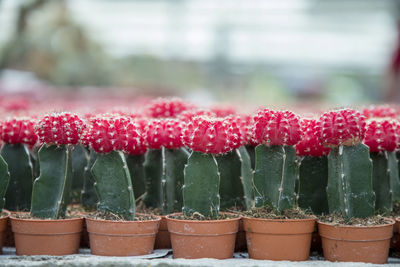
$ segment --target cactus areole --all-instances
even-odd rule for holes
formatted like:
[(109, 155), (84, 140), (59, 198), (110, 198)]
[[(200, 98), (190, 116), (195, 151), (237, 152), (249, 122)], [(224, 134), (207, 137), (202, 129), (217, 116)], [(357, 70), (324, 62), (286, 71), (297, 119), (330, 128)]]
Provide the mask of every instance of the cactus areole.
[(126, 118), (120, 117), (106, 117), (102, 118), (96, 118), (91, 120), (89, 125), (88, 138), (91, 148), (98, 154), (91, 170), (95, 180), (95, 187), (99, 200), (97, 208), (99, 212), (110, 213), (118, 216), (124, 220), (133, 220), (136, 214), (136, 208), (134, 194), (131, 177), (129, 171), (123, 152), (141, 149), (142, 144), (140, 142), (141, 138), (136, 125)]
[(328, 182), (327, 191), (329, 210), (330, 213), (340, 213), (347, 221), (353, 217), (362, 218), (373, 216), (375, 209), (375, 195), (372, 184), (372, 164), (370, 157), (369, 148), (360, 142), (364, 139), (366, 125), (365, 118), (357, 111), (350, 109), (343, 109), (323, 113), (318, 121), (319, 135), (323, 143), (331, 148), (328, 158)]
[(39, 139), (43, 144), (38, 153), (40, 165), (40, 176), (34, 181), (32, 194), (31, 213), (32, 216), (40, 218), (60, 219), (65, 218), (66, 208), (69, 203), (69, 199), (72, 182), (72, 174), (71, 147), (79, 142), (84, 126), (83, 121), (76, 115), (69, 113), (53, 113), (46, 116), (39, 121), (37, 128), (37, 132)]
[(183, 214), (190, 217), (194, 212), (210, 218), (217, 218), (219, 213), (220, 205), (220, 197), (219, 193), (220, 187), (220, 175), (217, 161), (214, 155), (221, 155), (229, 152), (239, 147), (241, 138), (239, 126), (231, 121), (229, 118), (221, 118), (217, 119), (203, 116), (194, 117), (192, 121), (187, 124), (183, 133), (183, 141), (186, 146), (192, 150), (184, 170), (183, 203)]
[(296, 198), (295, 191), (296, 169), (296, 158), (294, 145), (300, 141), (302, 135), (299, 116), (289, 111), (277, 111), (265, 109), (258, 112), (254, 118), (253, 137), (255, 141), (259, 144), (256, 148), (255, 154), (256, 154), (254, 178), (254, 183), (255, 205), (258, 207), (269, 206), (278, 212), (294, 207)]

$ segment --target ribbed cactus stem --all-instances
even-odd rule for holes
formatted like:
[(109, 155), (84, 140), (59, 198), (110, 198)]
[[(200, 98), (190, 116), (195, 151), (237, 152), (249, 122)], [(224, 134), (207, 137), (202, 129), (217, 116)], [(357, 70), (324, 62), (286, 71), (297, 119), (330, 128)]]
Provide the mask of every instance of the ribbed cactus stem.
[(8, 165), (8, 169), (10, 173), (10, 181), (7, 190), (5, 208), (12, 211), (26, 211), (30, 209), (31, 203), (33, 182), (34, 178), (33, 173), (33, 167), (29, 150), (25, 144), (4, 144), (1, 150), (1, 155)]
[(8, 170), (8, 166), (4, 159), (0, 156), (0, 213), (2, 212), (5, 202), (5, 197), (8, 185), (9, 185), (10, 178), (10, 174)]
[(131, 155), (127, 154), (126, 156), (126, 160), (131, 177), (134, 190), (134, 194), (137, 200), (139, 199), (143, 199), (144, 195), (146, 192), (146, 186), (145, 173), (143, 164), (145, 160), (145, 158), (144, 154), (135, 155)]
[(296, 196), (295, 191), (296, 169), (295, 156), (296, 158), (294, 146), (287, 146), (273, 145), (275, 146), (258, 145), (256, 148), (256, 157), (254, 177), (255, 195), (255, 203), (256, 207), (269, 206), (273, 208), (279, 212), (288, 209), (294, 208)]
[(329, 212), (327, 196), (326, 189), (328, 178), (328, 161), (327, 156), (316, 157), (312, 156), (306, 156), (301, 159), (299, 170), (298, 198), (298, 206), (305, 210), (310, 210), (317, 215), (326, 214)]
[(92, 210), (96, 208), (98, 201), (98, 197), (94, 186), (95, 180), (91, 171), (92, 168), (97, 158), (97, 153), (92, 149), (90, 149), (89, 154), (89, 159), (86, 166), (84, 170), (83, 187), (81, 195), (81, 202), (83, 207), (88, 210)]
[(74, 202), (79, 202), (79, 201), (81, 197), (81, 193), (83, 188), (84, 180), (85, 167), (87, 166), (88, 162), (88, 155), (87, 151), (85, 147), (81, 145), (78, 145), (74, 146), (71, 152), (72, 169), (72, 173), (73, 177), (72, 179), (71, 200)]
[(254, 200), (253, 179), (253, 169), (251, 164), (251, 158), (248, 153), (245, 147), (243, 146), (236, 150), (236, 151), (239, 157), (239, 159), (241, 163), (241, 182), (243, 187), (244, 199), (245, 208), (248, 210), (253, 206)]
[(154, 208), (161, 208), (162, 206), (164, 196), (163, 195), (163, 189), (162, 182), (164, 173), (163, 162), (163, 154), (162, 149), (149, 149), (146, 154), (146, 158), (144, 163), (144, 167), (146, 183), (147, 192), (144, 201), (147, 207)]
[(31, 215), (38, 218), (59, 219), (65, 217), (66, 208), (69, 203), (69, 199), (72, 182), (72, 164), (70, 156), (71, 152), (71, 145), (63, 145), (59, 146), (55, 145), (48, 145), (44, 144), (39, 150), (40, 172), (40, 176), (34, 181), (32, 194)]
[(375, 195), (372, 184), (372, 164), (370, 157), (369, 148), (363, 144), (359, 144), (352, 146), (339, 146), (331, 149), (328, 158), (328, 181), (327, 192), (329, 208), (329, 213), (341, 213), (343, 217), (347, 220), (354, 217), (359, 218), (369, 217), (374, 215), (375, 207)]
[(220, 201), (219, 193), (220, 179), (217, 162), (213, 154), (204, 154), (200, 152), (193, 151), (189, 157), (188, 162), (184, 170), (183, 202), (184, 205), (183, 210), (184, 215), (190, 216), (194, 213), (199, 213), (204, 216), (212, 218), (217, 218), (219, 213)]
[(388, 165), (388, 156), (387, 152), (375, 152), (370, 155), (372, 162), (372, 166), (373, 166), (372, 170), (373, 188), (376, 196), (375, 209), (378, 213), (382, 214), (386, 214), (392, 211), (393, 206), (392, 203), (392, 193), (390, 179), (391, 181), (391, 172)]
[(400, 202), (400, 186), (399, 171), (398, 160), (396, 154), (396, 152), (392, 151), (394, 152), (384, 152), (387, 154), (388, 162), (388, 171), (390, 171), (390, 183), (392, 194), (392, 199), (393, 203), (395, 203)]
[(95, 188), (99, 198), (98, 211), (103, 212), (109, 212), (117, 215), (121, 217), (125, 220), (133, 220), (136, 214), (136, 207), (131, 178), (130, 175), (125, 158), (122, 152), (118, 151), (113, 151), (107, 154), (98, 154), (97, 159), (92, 168), (92, 172), (95, 179)]

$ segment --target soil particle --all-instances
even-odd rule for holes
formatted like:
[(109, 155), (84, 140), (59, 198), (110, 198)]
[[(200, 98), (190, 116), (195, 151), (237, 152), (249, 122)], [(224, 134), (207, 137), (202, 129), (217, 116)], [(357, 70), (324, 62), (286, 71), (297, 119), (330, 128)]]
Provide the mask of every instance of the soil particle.
[(328, 214), (330, 215), (325, 215), (318, 217), (319, 221), (326, 223), (329, 223), (333, 225), (340, 225), (361, 226), (372, 226), (390, 224), (393, 222), (386, 218), (379, 215), (373, 216), (374, 217), (362, 218), (351, 218), (350, 220), (346, 221), (341, 214)]
[(197, 212), (194, 212), (193, 214), (189, 216), (181, 214), (177, 215), (170, 215), (169, 217), (174, 219), (183, 220), (198, 220), (202, 221), (213, 220), (223, 220), (227, 219), (238, 218), (239, 216), (240, 215), (233, 214), (219, 213), (218, 217), (217, 218), (213, 218), (209, 216), (205, 216)]
[(279, 212), (270, 207), (261, 207), (259, 208), (253, 208), (248, 211), (242, 212), (242, 215), (246, 217), (254, 218), (271, 219), (310, 219), (315, 217), (311, 214), (307, 212), (297, 208), (295, 209), (288, 209), (281, 212)]
[[(90, 213), (86, 216), (92, 219), (108, 220), (115, 221), (126, 221), (125, 219), (118, 215), (110, 212), (101, 212), (98, 211)], [(152, 220), (156, 219), (156, 217), (152, 215), (141, 215), (137, 214), (134, 218), (133, 221), (141, 221)]]

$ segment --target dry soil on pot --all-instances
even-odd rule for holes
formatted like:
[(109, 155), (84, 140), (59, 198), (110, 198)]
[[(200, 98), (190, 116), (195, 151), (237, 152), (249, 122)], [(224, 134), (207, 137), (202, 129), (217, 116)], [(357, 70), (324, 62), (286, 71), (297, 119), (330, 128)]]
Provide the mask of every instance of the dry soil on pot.
[(390, 224), (393, 222), (382, 216), (378, 215), (372, 217), (364, 218), (351, 218), (350, 220), (346, 221), (341, 214), (329, 214), (327, 215), (319, 216), (318, 218), (320, 222), (328, 223), (334, 225), (339, 225), (360, 226), (372, 226)]
[(279, 212), (275, 211), (273, 208), (269, 207), (261, 207), (259, 208), (253, 208), (247, 211), (242, 212), (242, 215), (246, 217), (254, 218), (269, 219), (310, 219), (314, 217), (312, 214), (306, 212), (306, 211), (299, 209), (290, 209)]

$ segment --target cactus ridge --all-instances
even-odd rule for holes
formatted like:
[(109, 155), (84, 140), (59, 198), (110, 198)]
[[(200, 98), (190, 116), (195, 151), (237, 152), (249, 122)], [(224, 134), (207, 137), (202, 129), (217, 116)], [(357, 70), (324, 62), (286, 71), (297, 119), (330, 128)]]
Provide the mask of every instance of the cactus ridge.
[(72, 183), (72, 165), (70, 155), (71, 151), (71, 147), (68, 145), (57, 146), (44, 144), (40, 149), (38, 154), (40, 163), (40, 176), (34, 181), (32, 194), (31, 211), (32, 216), (40, 218), (59, 219), (65, 217), (66, 208), (69, 203), (70, 191)]
[(82, 205), (85, 209), (92, 210), (96, 208), (98, 201), (98, 197), (94, 186), (95, 180), (91, 171), (92, 168), (97, 158), (97, 154), (93, 149), (89, 149), (89, 158), (87, 162), (87, 164), (84, 170), (83, 185), (83, 187), (81, 195), (81, 201)]
[(34, 178), (33, 171), (33, 167), (30, 154), (28, 148), (23, 144), (4, 144), (0, 153), (2, 157), (8, 164), (8, 170), (10, 173), (10, 182), (8, 185), (5, 208), (11, 211), (26, 211), (30, 209), (31, 205), (32, 191)]
[(241, 146), (240, 148), (236, 150), (237, 153), (240, 161), (241, 167), (241, 181), (243, 188), (244, 198), (244, 202), (246, 210), (248, 210), (253, 206), (254, 200), (253, 179), (253, 171), (251, 159), (247, 150), (244, 146)]
[(145, 154), (133, 155), (126, 154), (125, 156), (128, 167), (132, 181), (133, 188), (134, 190), (134, 194), (136, 198), (136, 201), (141, 200), (145, 196), (146, 190), (146, 186), (145, 173), (143, 165), (145, 161)]
[(81, 200), (81, 195), (83, 188), (84, 181), (85, 169), (88, 163), (88, 155), (87, 151), (85, 147), (81, 145), (77, 145), (72, 148), (71, 152), (72, 170), (72, 179), (71, 198), (72, 202), (76, 202), (79, 203), (80, 198)]
[(183, 214), (190, 217), (194, 213), (199, 213), (206, 217), (217, 218), (219, 213), (220, 203), (219, 189), (220, 179), (217, 162), (213, 154), (204, 154), (200, 152), (193, 151), (189, 157), (184, 170), (183, 203)]
[(162, 182), (164, 178), (163, 155), (162, 149), (149, 149), (146, 154), (145, 159), (144, 166), (146, 186), (146, 195), (144, 200), (146, 207), (153, 208), (161, 208), (164, 199)]
[(91, 170), (95, 179), (95, 187), (99, 200), (97, 209), (102, 212), (110, 212), (120, 216), (125, 220), (133, 220), (136, 214), (136, 208), (134, 194), (130, 175), (124, 155), (121, 151), (113, 151), (107, 154), (99, 154)]
[(10, 178), (10, 174), (8, 170), (8, 166), (5, 160), (0, 156), (0, 213), (1, 213), (4, 207), (5, 203), (5, 197), (8, 185), (9, 185)]
[(371, 154), (372, 166), (373, 166), (372, 170), (373, 188), (376, 196), (375, 209), (378, 213), (383, 214), (387, 214), (391, 212), (393, 207), (392, 204), (392, 193), (390, 179), (391, 181), (391, 173), (388, 164), (388, 154), (385, 152), (376, 152)]
[(286, 209), (290, 209), (294, 207), (296, 198), (295, 191), (296, 174), (295, 151), (294, 147), (290, 146), (274, 146), (258, 145), (256, 148), (256, 157), (254, 177), (255, 203), (256, 207), (269, 206), (280, 212)]

